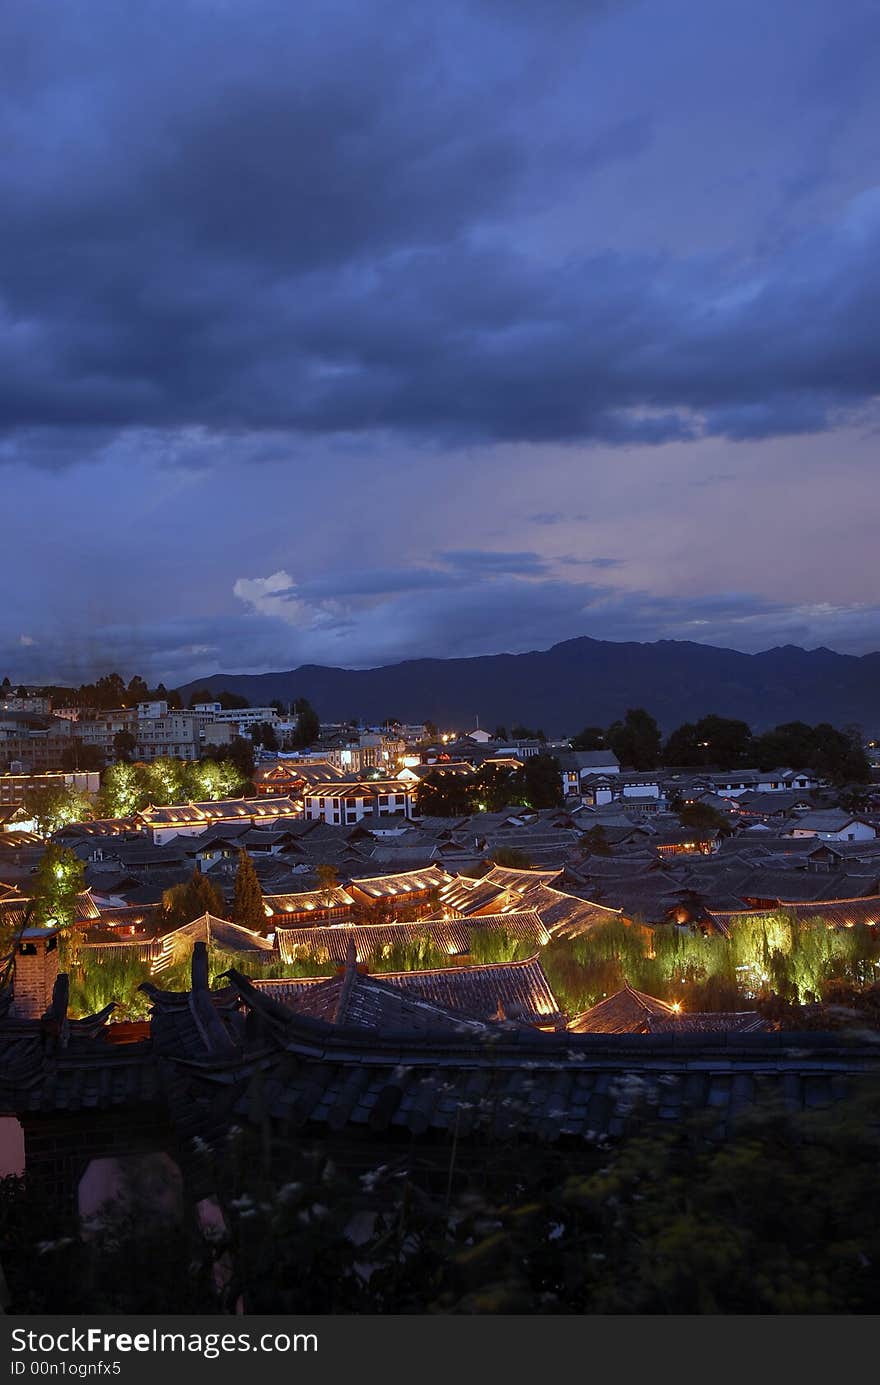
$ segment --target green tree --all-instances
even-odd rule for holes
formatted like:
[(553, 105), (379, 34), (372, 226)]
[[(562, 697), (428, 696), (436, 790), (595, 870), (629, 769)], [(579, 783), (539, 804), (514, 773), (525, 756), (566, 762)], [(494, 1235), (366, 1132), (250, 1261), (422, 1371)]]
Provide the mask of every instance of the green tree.
[(293, 711), (297, 720), (296, 730), (293, 737), (293, 743), (296, 748), (304, 748), (313, 744), (318, 738), (320, 734), (320, 720), (318, 715), (307, 699), (299, 698), (293, 702)]
[(570, 739), (571, 749), (577, 751), (590, 751), (604, 749), (606, 745), (605, 733), (601, 727), (593, 726), (585, 726), (582, 731)]
[(682, 805), (678, 812), (679, 821), (683, 827), (691, 829), (697, 832), (708, 832), (717, 831), (729, 836), (732, 830), (729, 819), (722, 813), (709, 804), (695, 802), (688, 804)]
[(520, 793), (520, 801), (527, 806), (537, 809), (557, 806), (563, 802), (563, 791), (560, 764), (557, 757), (543, 753), (527, 757), (522, 769), (515, 776)]
[(208, 700), (219, 701), (223, 710), (233, 710), (246, 709), (250, 707), (248, 699), (240, 695), (226, 690), (222, 690), (217, 697)]
[(444, 774), (439, 768), (422, 778), (416, 792), (416, 811), (419, 816), (463, 817), (472, 813), (474, 793), (472, 777), (458, 774), (450, 775)]
[(696, 724), (688, 721), (676, 728), (667, 739), (663, 746), (662, 755), (663, 763), (668, 766), (697, 767), (705, 763)]
[(157, 758), (144, 766), (144, 772), (149, 801), (156, 806), (163, 806), (181, 803), (187, 800), (185, 776), (185, 762), (175, 758), (162, 756)]
[(209, 688), (196, 689), (190, 696), (189, 701), (189, 708), (192, 709), (198, 705), (217, 701), (213, 694)]
[(120, 676), (116, 672), (98, 679), (94, 689), (95, 705), (99, 708), (105, 710), (113, 709), (122, 706), (126, 699), (126, 685)]
[(32, 925), (45, 927), (55, 925), (67, 927), (75, 921), (77, 897), (85, 887), (85, 866), (72, 850), (51, 843), (44, 853), (34, 874), (31, 895), (33, 902)]
[(275, 752), (280, 748), (276, 732), (271, 723), (264, 722), (258, 724), (251, 729), (251, 739), (255, 745), (260, 745), (269, 752)]
[(137, 747), (137, 739), (129, 730), (123, 729), (115, 733), (113, 740), (114, 755), (117, 760), (130, 760)]
[(326, 905), (332, 901), (335, 892), (339, 886), (339, 880), (336, 867), (329, 863), (319, 863), (316, 867), (317, 887)]
[(170, 929), (191, 922), (205, 913), (218, 917), (225, 917), (226, 907), (222, 896), (205, 874), (196, 868), (189, 880), (171, 887), (163, 892), (160, 913), (162, 921)]
[(142, 701), (149, 700), (150, 694), (148, 686), (145, 680), (140, 675), (136, 675), (131, 678), (126, 689), (126, 701), (128, 705), (132, 705)]
[(757, 737), (753, 743), (753, 754), (760, 770), (788, 767), (796, 769), (804, 768), (810, 765), (812, 754), (812, 728), (802, 721), (781, 724)]
[(61, 786), (46, 788), (34, 788), (27, 791), (24, 797), (23, 810), (34, 821), (34, 829), (39, 836), (45, 839), (64, 826), (76, 822), (89, 820), (94, 816), (92, 803), (88, 795), (70, 786)]
[(105, 764), (105, 756), (99, 747), (86, 745), (77, 737), (72, 737), (61, 753), (60, 760), (60, 769), (67, 771), (91, 771), (103, 769)]
[(700, 719), (696, 725), (698, 744), (705, 757), (703, 763), (718, 765), (722, 770), (746, 765), (752, 756), (753, 740), (750, 727), (743, 721), (710, 714)]
[(659, 761), (662, 736), (655, 720), (644, 708), (627, 709), (624, 721), (616, 721), (607, 729), (606, 742), (614, 752), (622, 766), (628, 766), (637, 771), (655, 769)]
[(266, 929), (267, 917), (263, 901), (263, 892), (250, 855), (245, 849), (240, 849), (234, 888), (232, 916), (234, 922), (245, 928), (264, 933)]
[(102, 818), (128, 817), (147, 806), (149, 799), (149, 792), (144, 765), (120, 761), (106, 768), (102, 776), (101, 788), (98, 798), (98, 810)]

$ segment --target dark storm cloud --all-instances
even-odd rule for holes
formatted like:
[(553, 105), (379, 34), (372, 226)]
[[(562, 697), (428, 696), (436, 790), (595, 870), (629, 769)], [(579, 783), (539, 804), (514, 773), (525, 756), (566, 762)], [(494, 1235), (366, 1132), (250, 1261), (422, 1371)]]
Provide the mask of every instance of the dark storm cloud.
[(153, 3), (125, 15), (99, 1), (51, 9), (29, 2), (4, 6), (0, 38), (13, 63), (0, 105), (5, 151), (0, 229), (0, 421), (9, 434), (0, 458), (31, 457), (34, 440), (54, 431), (62, 440), (37, 446), (33, 460), (48, 466), (83, 459), (101, 431), (196, 427), (222, 435), (290, 429), (309, 434), (390, 430), (431, 440), (592, 440), (614, 445), (690, 440), (708, 433), (743, 439), (822, 429), (880, 389), (876, 328), (880, 308), (880, 204), (866, 193), (836, 226), (785, 235), (759, 258), (600, 252), (560, 257), (536, 242), (520, 244), (515, 228), (536, 208), (558, 206), (605, 168), (650, 148), (653, 117), (572, 107), (578, 63), (590, 54), (590, 31), (609, 7), (565, 6), (570, 55), (538, 7), (520, 6), (516, 24), (505, 23), (505, 7), (452, 5), (438, 19), (405, 5), (337, 8), (332, 26), (324, 7)]

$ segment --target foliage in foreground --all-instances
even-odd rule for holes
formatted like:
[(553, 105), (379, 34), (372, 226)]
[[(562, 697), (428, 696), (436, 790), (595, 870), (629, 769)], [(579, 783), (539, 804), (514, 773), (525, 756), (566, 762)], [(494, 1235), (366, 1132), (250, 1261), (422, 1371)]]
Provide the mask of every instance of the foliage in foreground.
[(479, 1150), (421, 1149), (379, 1167), (337, 1169), (324, 1151), (233, 1132), (218, 1150), (195, 1155), (225, 1211), (226, 1227), (206, 1238), (197, 1229), (193, 1205), (170, 1227), (136, 1201), (98, 1234), (82, 1240), (72, 1220), (60, 1224), (35, 1185), (12, 1179), (0, 1185), (0, 1235), (13, 1312), (221, 1312), (366, 1313), (875, 1313), (880, 1307), (880, 1207), (875, 1192), (880, 1145), (880, 1091), (874, 1080), (862, 1094), (828, 1110), (788, 1116), (781, 1110), (743, 1120), (723, 1144), (714, 1140), (705, 1117), (655, 1127), (615, 1144), (600, 1138), (582, 1152), (496, 1142)]

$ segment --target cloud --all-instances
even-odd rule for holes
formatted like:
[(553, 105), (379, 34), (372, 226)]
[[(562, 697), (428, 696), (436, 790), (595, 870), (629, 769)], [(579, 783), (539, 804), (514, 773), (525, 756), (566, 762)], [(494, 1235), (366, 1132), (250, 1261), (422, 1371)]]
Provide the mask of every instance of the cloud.
[[(322, 7), (257, 0), (248, 10), (159, 0), (122, 26), (113, 7), (96, 0), (86, 35), (71, 9), (58, 12), (51, 32), (32, 3), (4, 6), (0, 39), (21, 65), (0, 103), (5, 149), (0, 253), (8, 270), (0, 303), (0, 458), (69, 466), (122, 439), (160, 437), (181, 464), (216, 465), (228, 440), (251, 436), (250, 461), (263, 456), (258, 437), (273, 430), (300, 435), (391, 432), (432, 442), (582, 440), (622, 447), (719, 436), (745, 440), (827, 429), (880, 390), (876, 349), (880, 207), (877, 188), (861, 189), (824, 225), (789, 228), (760, 254), (595, 249), (562, 255), (531, 227), (536, 206), (564, 210), (574, 188), (583, 197), (608, 169), (638, 160), (650, 149), (655, 116), (584, 106), (590, 47), (562, 46), (556, 27), (527, 5), (509, 25), (505, 7), (452, 5), (436, 16), (388, 2), (380, 25), (372, 12), (342, 5), (339, 26), (327, 26)], [(627, 17), (627, 6), (562, 6), (569, 35)]]

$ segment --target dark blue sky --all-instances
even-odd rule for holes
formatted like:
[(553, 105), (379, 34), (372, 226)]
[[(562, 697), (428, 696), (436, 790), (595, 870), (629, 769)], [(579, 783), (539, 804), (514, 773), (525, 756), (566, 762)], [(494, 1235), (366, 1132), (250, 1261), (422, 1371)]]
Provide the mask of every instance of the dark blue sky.
[(606, 0), (448, 0), (443, 4), (259, 0), (8, 0), (0, 9), (0, 137), (0, 487), (6, 513), (0, 668), (16, 679), (80, 678), (111, 666), (176, 682), (204, 672), (523, 650), (579, 634), (618, 639), (689, 638), (752, 650), (790, 641), (857, 652), (880, 647), (876, 554), (880, 369), (880, 4), (875, 0)]

